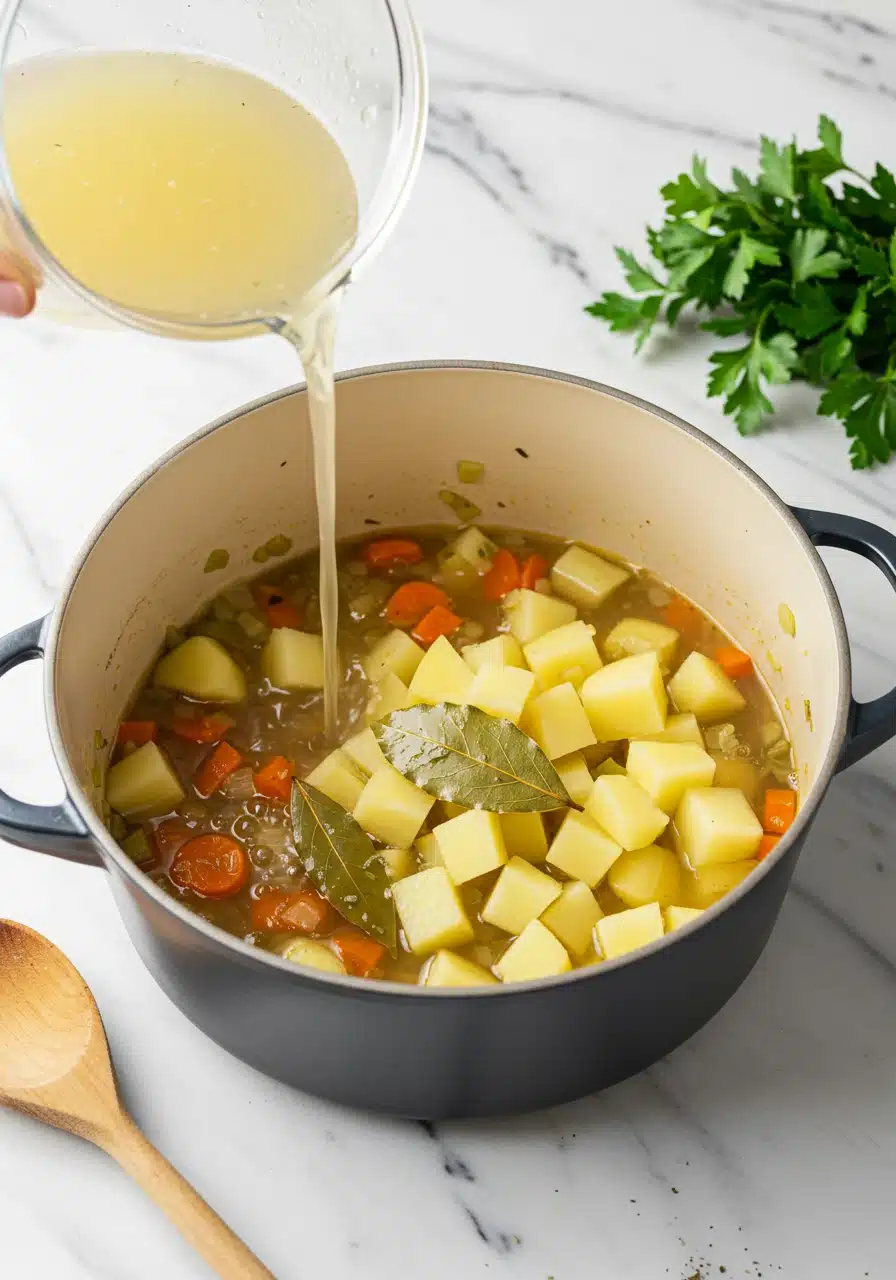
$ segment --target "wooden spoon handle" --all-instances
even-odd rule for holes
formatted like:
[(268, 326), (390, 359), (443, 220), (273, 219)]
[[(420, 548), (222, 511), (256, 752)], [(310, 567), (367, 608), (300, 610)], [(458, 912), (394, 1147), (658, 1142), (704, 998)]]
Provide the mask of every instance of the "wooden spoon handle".
[(158, 1205), (187, 1240), (222, 1280), (277, 1280), (274, 1276), (218, 1216), (198, 1193), (150, 1143), (129, 1117), (123, 1117), (103, 1147)]

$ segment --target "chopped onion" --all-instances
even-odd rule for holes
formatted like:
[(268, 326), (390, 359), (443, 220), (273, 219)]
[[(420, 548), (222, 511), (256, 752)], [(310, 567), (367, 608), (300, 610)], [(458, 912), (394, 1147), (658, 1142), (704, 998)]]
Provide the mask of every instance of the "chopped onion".
[(672, 593), (665, 588), (657, 585), (652, 585), (648, 588), (647, 595), (649, 603), (655, 607), (662, 608), (670, 604), (673, 598)]
[(553, 595), (553, 590), (549, 579), (541, 578), (536, 581), (534, 589), (537, 593), (548, 596)]
[(761, 735), (762, 742), (764, 747), (768, 748), (780, 741), (783, 736), (783, 731), (779, 722), (775, 720), (767, 722), (762, 726)]
[(273, 826), (264, 826), (259, 829), (256, 838), (256, 843), (276, 855), (284, 855), (289, 853), (291, 845), (289, 833), (285, 825), (279, 825)]
[(244, 767), (237, 770), (228, 776), (220, 788), (221, 792), (229, 799), (242, 801), (252, 798), (255, 794), (255, 787), (253, 773), (250, 767)]

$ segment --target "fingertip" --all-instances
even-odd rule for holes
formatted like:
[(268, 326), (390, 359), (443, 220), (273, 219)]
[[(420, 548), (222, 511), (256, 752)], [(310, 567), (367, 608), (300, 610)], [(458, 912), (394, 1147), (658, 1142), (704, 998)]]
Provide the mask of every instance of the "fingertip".
[(22, 318), (28, 315), (34, 306), (34, 294), (17, 280), (0, 280), (0, 313), (13, 318)]

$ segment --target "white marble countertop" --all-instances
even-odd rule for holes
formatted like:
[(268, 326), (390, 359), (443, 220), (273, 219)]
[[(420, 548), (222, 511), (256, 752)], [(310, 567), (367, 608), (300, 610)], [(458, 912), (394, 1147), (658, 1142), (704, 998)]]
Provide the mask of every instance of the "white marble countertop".
[[(107, 1024), (127, 1099), (145, 1130), (284, 1280), (450, 1280), (506, 1276), (522, 1280), (683, 1280), (688, 1277), (860, 1280), (893, 1276), (893, 1188), (896, 1175), (896, 866), (888, 830), (896, 817), (896, 749), (885, 749), (834, 783), (767, 953), (746, 986), (708, 1029), (656, 1068), (604, 1095), (534, 1118), (432, 1128), (351, 1114), (268, 1081), (209, 1043), (162, 995), (133, 952), (100, 872), (0, 848), (0, 913), (40, 928), (69, 953), (91, 984)], [(716, 169), (755, 163), (758, 133), (810, 135), (820, 110), (836, 117), (859, 164), (896, 158), (896, 12), (887, 0), (456, 0), (418, 0), (432, 61), (433, 103), (428, 152), (410, 205), (390, 244), (348, 300), (338, 351), (339, 367), (420, 358), (470, 357), (537, 363), (616, 383), (681, 414), (735, 449), (788, 500), (858, 514), (896, 529), (896, 466), (870, 474), (850, 473), (839, 427), (811, 417), (811, 396), (793, 391), (776, 432), (744, 442), (703, 394), (705, 349), (657, 349), (644, 360), (581, 311), (599, 290), (619, 281), (611, 246), (640, 244), (643, 224), (659, 214), (658, 188), (699, 149)], [(189, 431), (242, 402), (297, 379), (288, 350), (270, 338), (208, 348), (3, 321), (0, 336), (0, 630), (8, 630), (49, 608), (71, 557), (96, 517), (137, 470)], [(99, 1152), (7, 1112), (0, 1115), (0, 1274), (19, 1280), (198, 1280), (208, 1274), (155, 1210)], [(843, 555), (829, 557), (848, 615), (861, 695), (889, 686), (896, 670), (895, 603), (874, 570)], [(50, 799), (59, 789), (40, 723), (37, 670), (31, 665), (0, 686), (0, 780), (24, 799)]]

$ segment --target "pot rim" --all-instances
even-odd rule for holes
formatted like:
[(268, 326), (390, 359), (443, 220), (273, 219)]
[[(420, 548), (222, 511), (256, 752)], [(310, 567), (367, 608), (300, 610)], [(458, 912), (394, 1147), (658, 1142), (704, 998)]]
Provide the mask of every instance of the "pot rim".
[(94, 810), (70, 766), (56, 714), (54, 691), (57, 649), (62, 623), (74, 586), (91, 551), (127, 502), (154, 476), (186, 450), (250, 412), (308, 390), (306, 383), (298, 383), (252, 400), (198, 429), (146, 467), (105, 511), (84, 542), (70, 568), (45, 628), (44, 711), (53, 753), (68, 794), (103, 859), (111, 861), (140, 892), (247, 967), (271, 968), (297, 982), (329, 988), (334, 995), (389, 1000), (398, 995), (418, 1000), (507, 999), (573, 983), (598, 981), (621, 966), (638, 962), (712, 922), (752, 890), (805, 834), (834, 774), (847, 728), (851, 690), (851, 665), (845, 621), (830, 575), (809, 537), (788, 506), (754, 470), (724, 446), (688, 422), (642, 398), (600, 382), (559, 371), (504, 362), (457, 360), (434, 360), (393, 363), (355, 368), (336, 375), (337, 383), (380, 375), (433, 370), (484, 371), (536, 377), (582, 387), (642, 409), (711, 450), (753, 485), (772, 506), (804, 548), (824, 594), (834, 626), (840, 685), (834, 728), (815, 779), (813, 801), (800, 805), (793, 825), (754, 872), (696, 919), (633, 953), (555, 977), (461, 989), (437, 988), (324, 973), (300, 967), (273, 953), (251, 945), (212, 924), (164, 892), (124, 854)]

